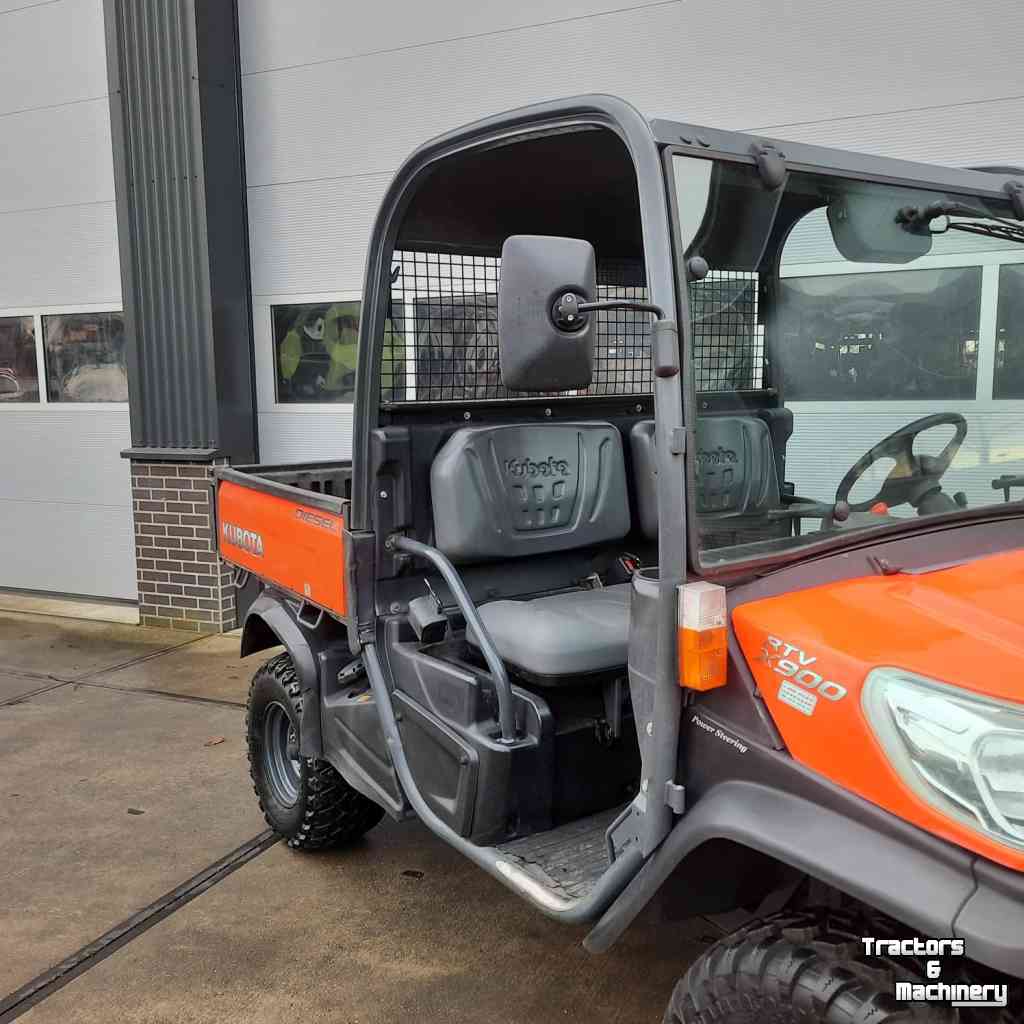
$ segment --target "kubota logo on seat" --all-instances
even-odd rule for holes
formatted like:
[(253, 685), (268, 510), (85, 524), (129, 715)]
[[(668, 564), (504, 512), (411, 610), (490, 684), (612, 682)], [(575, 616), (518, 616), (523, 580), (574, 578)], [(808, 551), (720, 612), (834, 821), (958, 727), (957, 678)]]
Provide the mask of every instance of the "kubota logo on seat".
[(699, 449), (696, 456), (696, 460), (699, 465), (717, 465), (736, 464), (738, 461), (737, 452), (720, 446), (716, 449)]
[(226, 542), (259, 557), (264, 555), (264, 543), (260, 534), (251, 530), (247, 530), (228, 522), (222, 522), (222, 536)]
[(504, 463), (504, 469), (510, 475), (516, 477), (556, 476), (569, 474), (569, 462), (564, 459), (557, 459), (550, 455), (546, 460), (536, 461), (526, 457), (507, 459)]

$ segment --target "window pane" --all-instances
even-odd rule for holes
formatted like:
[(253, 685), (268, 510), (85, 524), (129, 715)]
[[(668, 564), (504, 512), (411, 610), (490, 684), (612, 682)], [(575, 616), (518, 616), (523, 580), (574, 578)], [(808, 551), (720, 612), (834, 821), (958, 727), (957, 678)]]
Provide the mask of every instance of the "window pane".
[(32, 316), (0, 318), (0, 402), (39, 402), (38, 375), (35, 342), (34, 320)]
[(128, 394), (123, 314), (119, 311), (49, 315), (42, 317), (46, 366), (47, 394), (51, 402), (127, 402)]
[(981, 267), (782, 278), (780, 285), (776, 362), (781, 373), (786, 400), (974, 399), (975, 395), (981, 286)]
[(1024, 265), (1008, 265), (1000, 268), (993, 398), (1024, 398)]
[(313, 402), (337, 402), (350, 403), (354, 400), (360, 306), (359, 300), (333, 303), (283, 305), (272, 307), (277, 402), (282, 403)]

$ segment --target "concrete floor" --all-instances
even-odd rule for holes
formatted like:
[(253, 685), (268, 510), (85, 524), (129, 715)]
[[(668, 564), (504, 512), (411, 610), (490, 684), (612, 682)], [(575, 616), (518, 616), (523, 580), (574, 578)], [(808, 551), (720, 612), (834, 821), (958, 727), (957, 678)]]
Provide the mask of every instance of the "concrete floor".
[[(640, 921), (606, 957), (590, 957), (579, 945), (584, 932), (549, 922), (416, 824), (385, 822), (352, 849), (311, 856), (273, 846), (21, 1016), (25, 1022), (276, 1022), (286, 1019), (364, 1024), (401, 1021), (658, 1022), (672, 984), (705, 943), (708, 926), (696, 921), (669, 927)], [(263, 830), (245, 767), (242, 711), (248, 680), (262, 656), (238, 662), (236, 638), (189, 639), (166, 631), (0, 612), (0, 1005), (5, 996)]]

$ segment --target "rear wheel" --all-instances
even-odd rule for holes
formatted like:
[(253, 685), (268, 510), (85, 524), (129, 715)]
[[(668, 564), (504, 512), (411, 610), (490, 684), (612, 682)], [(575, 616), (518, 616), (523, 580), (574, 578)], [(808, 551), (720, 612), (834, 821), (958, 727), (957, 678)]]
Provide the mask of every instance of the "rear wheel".
[(950, 1024), (961, 1019), (951, 1006), (898, 1003), (894, 997), (895, 981), (924, 982), (923, 973), (916, 966), (863, 955), (862, 936), (888, 937), (875, 920), (858, 920), (840, 911), (798, 911), (761, 919), (719, 941), (694, 962), (675, 988), (663, 1024), (868, 1024), (907, 1022)]
[(357, 839), (380, 821), (384, 813), (382, 809), (353, 788), (325, 761), (299, 756), (298, 735), (302, 709), (301, 687), (290, 656), (282, 653), (257, 669), (250, 688), (246, 720), (250, 774), (265, 818), (270, 827), (284, 837), (292, 848), (310, 850), (339, 845)]

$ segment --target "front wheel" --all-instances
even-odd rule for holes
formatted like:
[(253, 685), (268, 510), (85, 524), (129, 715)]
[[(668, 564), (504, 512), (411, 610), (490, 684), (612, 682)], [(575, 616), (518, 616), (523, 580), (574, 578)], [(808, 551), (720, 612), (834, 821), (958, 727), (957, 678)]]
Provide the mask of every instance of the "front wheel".
[(291, 848), (311, 850), (344, 844), (360, 837), (380, 821), (384, 813), (382, 809), (353, 788), (326, 761), (299, 756), (298, 735), (302, 709), (301, 688), (291, 657), (283, 653), (262, 665), (254, 675), (249, 694), (246, 719), (248, 754), (250, 773), (264, 817), (271, 828), (285, 838)]
[(900, 1003), (895, 1000), (895, 981), (924, 981), (915, 965), (864, 957), (861, 940), (864, 923), (852, 921), (847, 915), (828, 911), (796, 911), (758, 920), (716, 943), (693, 963), (675, 989), (662, 1024), (875, 1024), (905, 1023), (952, 1024), (961, 1019), (950, 1006)]

